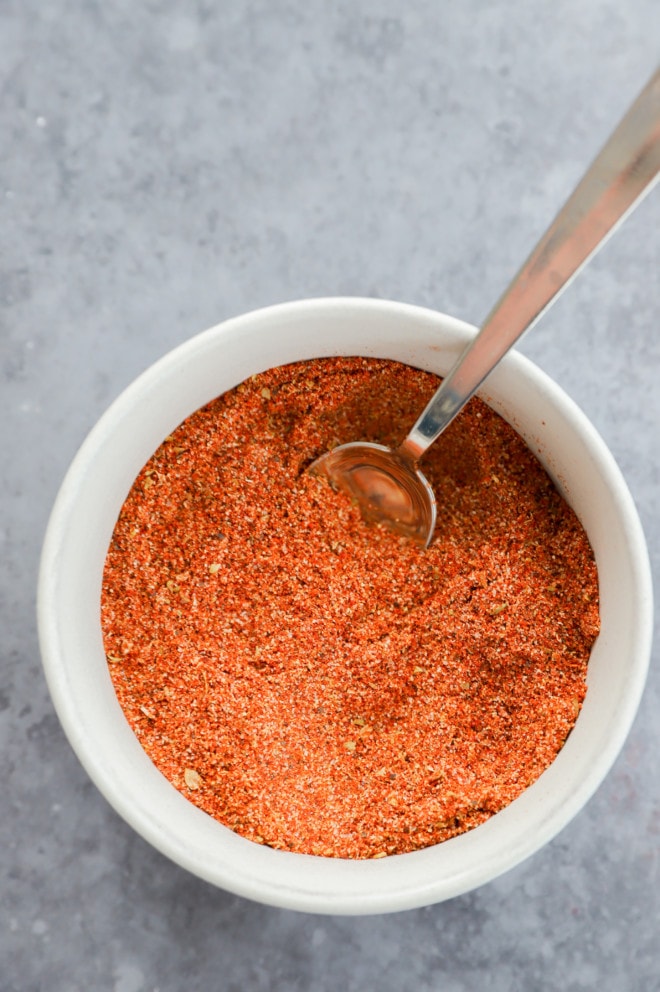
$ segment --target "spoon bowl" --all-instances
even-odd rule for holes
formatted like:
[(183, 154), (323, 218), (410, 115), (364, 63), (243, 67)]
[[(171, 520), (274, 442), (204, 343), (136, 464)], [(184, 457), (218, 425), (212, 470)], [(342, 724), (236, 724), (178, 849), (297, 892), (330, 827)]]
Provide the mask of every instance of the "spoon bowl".
[(337, 447), (317, 459), (309, 469), (312, 474), (326, 477), (335, 488), (341, 490), (358, 503), (364, 518), (371, 523), (383, 524), (426, 548), (432, 539), (436, 521), (436, 502), (433, 489), (423, 474), (400, 449), (393, 450), (383, 445), (369, 442), (351, 442)]

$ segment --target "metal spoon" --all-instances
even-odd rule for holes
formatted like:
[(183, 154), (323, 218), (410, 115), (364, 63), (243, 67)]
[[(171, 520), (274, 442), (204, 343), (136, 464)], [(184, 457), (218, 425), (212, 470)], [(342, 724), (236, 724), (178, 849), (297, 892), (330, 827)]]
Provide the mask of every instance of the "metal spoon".
[(660, 74), (658, 70), (623, 118), (592, 165), (487, 318), (477, 336), (463, 352), (401, 445), (395, 450), (370, 442), (345, 443), (320, 457), (309, 469), (313, 474), (326, 476), (334, 487), (344, 491), (357, 501), (365, 519), (382, 524), (426, 547), (432, 539), (436, 520), (436, 500), (431, 486), (417, 466), (423, 454), (453, 420), (487, 376), (522, 334), (529, 330), (652, 186), (660, 170)]

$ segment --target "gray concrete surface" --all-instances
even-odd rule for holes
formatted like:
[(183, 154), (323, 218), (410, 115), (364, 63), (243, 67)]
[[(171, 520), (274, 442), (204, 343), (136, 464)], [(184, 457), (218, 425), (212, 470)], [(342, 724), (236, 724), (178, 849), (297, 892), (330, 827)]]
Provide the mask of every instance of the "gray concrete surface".
[[(49, 0), (0, 0), (0, 405), (3, 426), (0, 483), (0, 992), (408, 992), (652, 991), (660, 989), (660, 682), (656, 653), (645, 698), (631, 736), (613, 771), (587, 808), (545, 849), (511, 873), (473, 893), (427, 910), (359, 919), (313, 917), (262, 907), (206, 886), (154, 852), (119, 819), (92, 786), (62, 734), (41, 675), (33, 600), (40, 545), (51, 504), (73, 453), (104, 408), (144, 367), (175, 344), (228, 316), (268, 303), (316, 295), (375, 295), (427, 305), (478, 322), (654, 66), (660, 27), (657, 0), (498, 0), (233, 0)], [(646, 527), (656, 579), (660, 562), (658, 427), (660, 407), (659, 196), (656, 191), (522, 346), (581, 405), (607, 440), (626, 476)]]

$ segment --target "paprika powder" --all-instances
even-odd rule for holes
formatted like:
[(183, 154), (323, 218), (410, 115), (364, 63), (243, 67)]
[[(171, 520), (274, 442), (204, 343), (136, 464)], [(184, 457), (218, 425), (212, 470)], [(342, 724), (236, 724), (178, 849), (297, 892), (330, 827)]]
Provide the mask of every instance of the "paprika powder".
[(135, 480), (117, 521), (105, 565), (101, 608), (105, 649), (118, 701), (146, 753), (171, 783), (200, 808), (246, 838), (275, 848), (329, 857), (377, 858), (435, 844), (482, 823), (517, 797), (555, 759), (576, 719), (585, 695), (588, 658), (599, 628), (597, 575), (593, 554), (578, 519), (514, 429), (476, 397), (425, 456), (424, 471), (436, 494), (439, 512), (434, 541), (426, 551), (380, 527), (366, 525), (346, 497), (306, 471), (313, 460), (334, 445), (363, 438), (396, 447), (439, 384), (435, 375), (394, 362), (358, 356), (297, 362), (256, 375), (194, 413), (164, 441)]

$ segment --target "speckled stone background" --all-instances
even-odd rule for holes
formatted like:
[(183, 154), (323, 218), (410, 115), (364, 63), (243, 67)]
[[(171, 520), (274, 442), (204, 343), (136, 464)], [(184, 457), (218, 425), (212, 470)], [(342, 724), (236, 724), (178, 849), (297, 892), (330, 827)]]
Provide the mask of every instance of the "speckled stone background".
[[(658, 0), (233, 0), (48, 0), (0, 0), (0, 366), (3, 470), (0, 474), (0, 992), (408, 992), (652, 991), (660, 989), (660, 681), (656, 654), (641, 711), (619, 761), (591, 803), (553, 843), (510, 874), (466, 896), (421, 911), (357, 919), (310, 916), (253, 905), (193, 878), (152, 850), (119, 819), (88, 780), (59, 728), (41, 673), (33, 603), (40, 545), (56, 490), (79, 443), (108, 404), (143, 368), (174, 345), (225, 317), (272, 302), (324, 294), (374, 295), (425, 304), (478, 323), (579, 177), (612, 126), (655, 67), (660, 29)], [(660, 407), (659, 194), (651, 196), (521, 347), (558, 381), (590, 416), (613, 450), (640, 508), (657, 581), (660, 557), (658, 428)]]

